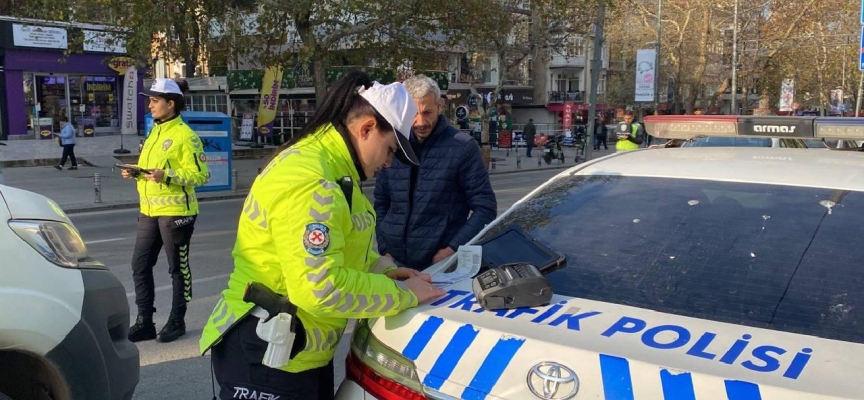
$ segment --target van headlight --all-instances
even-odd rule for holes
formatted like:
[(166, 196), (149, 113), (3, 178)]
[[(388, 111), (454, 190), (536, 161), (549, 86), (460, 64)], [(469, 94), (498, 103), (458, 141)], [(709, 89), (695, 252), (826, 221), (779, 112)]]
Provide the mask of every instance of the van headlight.
[(86, 245), (75, 228), (67, 223), (48, 221), (16, 220), (10, 220), (9, 225), (16, 234), (49, 261), (61, 267), (78, 268), (80, 262), (87, 257)]

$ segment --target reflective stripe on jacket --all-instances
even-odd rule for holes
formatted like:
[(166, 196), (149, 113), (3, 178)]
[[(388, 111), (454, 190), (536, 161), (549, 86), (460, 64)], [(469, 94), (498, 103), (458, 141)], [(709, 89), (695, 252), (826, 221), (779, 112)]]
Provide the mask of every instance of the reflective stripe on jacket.
[[(203, 330), (199, 344), (202, 354), (210, 349), (235, 324), (249, 313), (253, 305), (241, 300), (247, 283), (260, 282), (278, 293), (287, 295), (298, 308), (298, 317), (306, 332), (305, 346), (282, 370), (299, 372), (323, 366), (331, 360), (348, 320), (392, 315), (417, 305), (417, 297), (381, 273), (393, 263), (374, 252), (372, 247), (376, 216), (373, 208), (359, 187), (359, 175), (344, 139), (331, 124), (282, 152), (272, 160), (256, 179), (243, 205), (233, 255), (235, 268), (229, 278), (228, 284)], [(352, 205), (350, 209), (346, 198), (338, 183), (342, 177), (350, 177), (353, 185)]]
[(162, 182), (158, 183), (146, 179), (143, 175), (138, 177), (137, 184), (141, 213), (148, 216), (189, 216), (198, 214), (199, 209), (194, 187), (205, 185), (209, 179), (209, 172), (201, 141), (196, 133), (178, 116), (168, 121), (155, 124), (144, 143), (137, 165), (144, 169), (163, 169), (165, 174)]

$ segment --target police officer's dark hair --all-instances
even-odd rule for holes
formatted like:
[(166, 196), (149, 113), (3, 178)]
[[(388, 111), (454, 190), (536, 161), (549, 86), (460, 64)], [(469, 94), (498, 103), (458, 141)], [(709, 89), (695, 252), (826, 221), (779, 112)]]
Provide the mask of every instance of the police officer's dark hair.
[(365, 88), (371, 87), (373, 82), (367, 72), (356, 70), (347, 73), (334, 84), (326, 94), (321, 104), (316, 105), (316, 110), (298, 135), (278, 148), (274, 155), (298, 142), (309, 135), (313, 134), (326, 125), (331, 124), (344, 131), (347, 124), (357, 118), (367, 116), (373, 116), (379, 128), (384, 131), (393, 131), (392, 125), (384, 119), (366, 99), (359, 95), (358, 90), (361, 86)]
[[(186, 100), (184, 95), (177, 94), (171, 93), (166, 94), (162, 94), (159, 96), (168, 101), (174, 101), (174, 110), (175, 114), (178, 114), (186, 108)], [(189, 89), (189, 86), (187, 81), (183, 79), (174, 79), (183, 94), (187, 93)]]

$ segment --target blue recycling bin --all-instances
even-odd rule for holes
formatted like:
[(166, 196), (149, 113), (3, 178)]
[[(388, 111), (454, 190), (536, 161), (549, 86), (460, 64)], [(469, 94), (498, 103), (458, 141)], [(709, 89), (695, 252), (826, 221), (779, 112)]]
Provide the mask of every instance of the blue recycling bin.
[[(196, 188), (196, 192), (224, 190), (230, 190), (232, 185), (232, 161), (231, 118), (226, 114), (219, 112), (207, 112), (185, 111), (180, 114), (183, 120), (201, 139), (210, 175), (209, 184)], [(145, 137), (152, 130), (154, 123), (152, 114), (148, 113), (144, 119)]]

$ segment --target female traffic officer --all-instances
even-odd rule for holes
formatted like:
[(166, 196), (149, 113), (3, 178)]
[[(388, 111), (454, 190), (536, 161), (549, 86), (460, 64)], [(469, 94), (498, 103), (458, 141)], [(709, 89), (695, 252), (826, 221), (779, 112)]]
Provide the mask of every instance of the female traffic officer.
[[(212, 348), (212, 360), (221, 398), (333, 399), (333, 355), (348, 320), (392, 315), (445, 294), (430, 283), (430, 276), (410, 269), (396, 267), (389, 258), (379, 256), (372, 248), (376, 217), (372, 206), (360, 190), (359, 183), (389, 165), (394, 155), (404, 162), (419, 165), (409, 143), (409, 132), (418, 108), (401, 83), (383, 85), (371, 81), (367, 73), (356, 71), (347, 74), (332, 87), (300, 135), (282, 147), (256, 179), (243, 207), (233, 254), (235, 268), (223, 293), (202, 333), (200, 344), (202, 354)], [(287, 297), (298, 309), (296, 335), (289, 362), (276, 370), (261, 364), (268, 344), (255, 335), (258, 318), (249, 315), (253, 304), (242, 301), (245, 285), (256, 281)], [(350, 189), (341, 188), (340, 183), (347, 184)]]
[[(132, 267), (138, 313), (136, 323), (130, 328), (128, 339), (133, 342), (155, 339), (160, 342), (170, 342), (185, 334), (185, 313), (192, 294), (189, 260), (189, 246), (198, 209), (194, 188), (206, 184), (209, 176), (201, 141), (193, 130), (183, 122), (180, 113), (185, 107), (184, 93), (189, 87), (184, 80), (179, 84), (172, 79), (156, 78), (149, 90), (145, 90), (142, 94), (149, 97), (149, 108), (155, 122), (143, 145), (137, 166), (144, 171), (122, 169), (123, 178), (136, 179), (140, 202), (140, 214), (138, 218), (137, 236), (132, 259)], [(154, 305), (154, 289), (153, 268), (157, 261), (159, 251), (164, 246), (172, 279), (173, 293), (171, 313), (166, 324), (157, 336), (153, 321)]]

